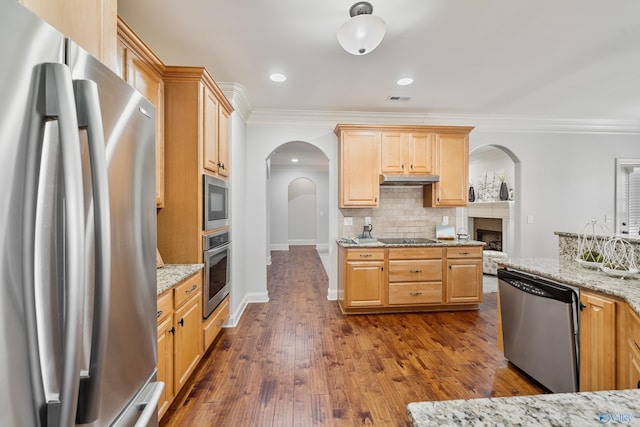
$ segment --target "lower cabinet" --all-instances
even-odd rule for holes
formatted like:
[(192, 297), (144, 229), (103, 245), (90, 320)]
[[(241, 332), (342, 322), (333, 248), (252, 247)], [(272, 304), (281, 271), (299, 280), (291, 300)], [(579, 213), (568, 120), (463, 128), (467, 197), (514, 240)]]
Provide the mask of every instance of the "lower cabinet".
[(349, 250), (346, 259), (346, 271), (344, 299), (344, 305), (347, 308), (360, 307), (380, 307), (384, 306), (386, 301), (384, 294), (385, 283), (384, 276), (384, 249), (357, 249), (355, 250)]
[(483, 294), (482, 291), (483, 270), (482, 265), (482, 247), (448, 247), (446, 250), (446, 302), (453, 304), (481, 303)]
[(442, 304), (444, 296), (443, 287), (442, 260), (443, 248), (389, 248), (388, 255), (389, 306), (404, 305)]
[(225, 322), (229, 317), (229, 297), (227, 296), (218, 306), (208, 318), (204, 320), (202, 326), (204, 351), (206, 352), (222, 329)]
[(202, 331), (202, 271), (192, 275), (158, 297), (158, 307), (157, 311), (158, 323), (158, 380), (165, 383), (165, 388), (158, 406), (159, 418), (165, 413), (174, 398), (188, 379), (202, 357), (203, 352)]
[(640, 318), (629, 305), (624, 312), (623, 329), (623, 334), (620, 338), (621, 342), (619, 359), (618, 374), (618, 388), (623, 389), (640, 388)]
[(580, 313), (580, 391), (612, 390), (616, 388), (616, 301), (598, 294), (581, 290), (580, 299), (583, 308)]
[(345, 248), (339, 245), (338, 258), (338, 301), (343, 311), (349, 313), (444, 310), (449, 309), (475, 309), (482, 300), (482, 246), (362, 248)]

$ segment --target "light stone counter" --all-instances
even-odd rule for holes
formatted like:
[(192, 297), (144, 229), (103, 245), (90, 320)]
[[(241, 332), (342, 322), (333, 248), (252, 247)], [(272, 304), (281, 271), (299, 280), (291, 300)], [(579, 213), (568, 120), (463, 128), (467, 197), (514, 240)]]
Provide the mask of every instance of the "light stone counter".
[(157, 296), (170, 289), (178, 283), (202, 269), (203, 269), (204, 264), (167, 264), (164, 266), (157, 269)]
[(493, 398), (410, 403), (407, 408), (408, 417), (414, 427), (449, 426), (593, 426), (609, 423), (615, 425), (640, 425), (640, 390), (631, 390), (537, 395), (533, 396)]
[(409, 247), (444, 247), (467, 246), (483, 246), (487, 245), (483, 242), (472, 240), (461, 240), (457, 239), (451, 240), (439, 240), (433, 239), (433, 242), (419, 243), (414, 242), (396, 243), (384, 243), (380, 242), (364, 243), (361, 242), (357, 244), (345, 241), (346, 240), (338, 239), (337, 244), (343, 247), (348, 248), (386, 248)]

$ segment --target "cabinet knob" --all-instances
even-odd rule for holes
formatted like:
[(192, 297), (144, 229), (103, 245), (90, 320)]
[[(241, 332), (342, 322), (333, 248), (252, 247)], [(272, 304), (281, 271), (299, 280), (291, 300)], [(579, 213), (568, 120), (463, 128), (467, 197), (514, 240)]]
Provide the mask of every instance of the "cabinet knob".
[(173, 326), (172, 325), (171, 329), (170, 329), (166, 332), (173, 334), (171, 335), (175, 335), (175, 327)]
[(361, 257), (372, 257), (372, 254), (366, 253), (358, 255)]
[(162, 316), (163, 312), (164, 311), (160, 310), (158, 311), (157, 312), (157, 318), (160, 318)]
[(177, 323), (181, 325), (182, 326), (184, 326), (184, 318), (181, 318)]
[(410, 270), (411, 273), (420, 273), (423, 271), (421, 270)]
[(197, 284), (194, 284), (191, 289), (187, 290), (185, 290), (185, 294), (186, 292), (187, 294), (192, 292), (197, 289)]
[(401, 165), (402, 170), (404, 170), (405, 166), (403, 162)]
[(412, 170), (413, 170), (413, 166), (411, 163), (410, 168)]
[(413, 296), (418, 296), (422, 295), (422, 292), (420, 291), (414, 291), (410, 292), (410, 295)]

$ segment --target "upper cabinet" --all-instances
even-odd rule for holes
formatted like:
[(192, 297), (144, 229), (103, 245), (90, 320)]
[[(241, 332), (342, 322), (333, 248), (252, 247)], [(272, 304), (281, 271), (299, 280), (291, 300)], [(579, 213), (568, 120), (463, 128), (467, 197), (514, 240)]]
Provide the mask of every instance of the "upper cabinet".
[(468, 175), (469, 171), (468, 136), (470, 129), (466, 132), (454, 133), (436, 133), (435, 173), (441, 178), (439, 182), (424, 187), (424, 207), (466, 207), (468, 202)]
[(229, 122), (230, 108), (220, 103), (220, 95), (208, 86), (206, 84), (203, 89), (204, 140), (203, 168), (214, 175), (218, 175), (224, 178), (229, 177)]
[(122, 19), (118, 18), (117, 32), (118, 36), (117, 63), (117, 73), (151, 102), (156, 107), (156, 207), (164, 207), (164, 93), (164, 85), (163, 76), (165, 67), (163, 63)]
[(434, 174), (435, 152), (435, 134), (426, 132), (383, 131), (381, 143), (381, 173), (396, 174)]
[(117, 1), (113, 0), (92, 1), (80, 0), (19, 0), (24, 6), (56, 28), (65, 35), (77, 43), (84, 49), (112, 69), (116, 70), (116, 53), (117, 47), (116, 35)]
[(339, 138), (339, 208), (362, 207), (377, 207), (379, 203), (379, 185), (380, 163), (381, 131), (350, 128), (341, 129), (339, 124), (335, 131)]
[(439, 175), (440, 182), (424, 185), (424, 207), (467, 207), (468, 164), (468, 135), (473, 128), (469, 127), (338, 124), (334, 131), (339, 139), (339, 208), (372, 207), (379, 207), (380, 181), (380, 174), (419, 175)]

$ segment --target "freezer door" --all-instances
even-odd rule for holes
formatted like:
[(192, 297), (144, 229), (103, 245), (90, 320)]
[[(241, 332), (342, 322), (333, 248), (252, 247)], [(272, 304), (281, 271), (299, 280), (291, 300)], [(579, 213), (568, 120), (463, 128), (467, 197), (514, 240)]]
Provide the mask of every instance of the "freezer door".
[[(39, 125), (33, 121), (38, 106), (34, 104), (34, 98), (42, 86), (38, 75), (42, 70), (39, 63), (62, 63), (64, 38), (56, 30), (36, 17), (14, 0), (0, 0), (0, 114), (0, 237), (0, 342), (0, 426), (41, 426), (44, 419), (45, 388), (40, 370), (36, 341), (27, 342), (30, 335), (35, 340), (34, 285), (36, 272), (34, 243), (36, 214), (35, 209), (43, 151), (56, 156), (58, 127), (55, 119)], [(41, 224), (50, 224), (40, 230), (40, 237), (50, 242), (55, 238), (57, 222), (56, 213), (58, 207), (54, 202), (40, 212)], [(44, 174), (52, 179), (43, 179), (50, 187), (41, 191), (52, 202), (56, 197), (53, 193), (59, 165), (56, 160), (52, 160)], [(51, 284), (57, 282), (55, 260), (47, 257), (46, 265), (39, 266), (39, 277)], [(53, 384), (59, 381), (58, 372), (54, 369), (49, 371)], [(48, 319), (48, 324), (57, 326), (56, 315)], [(53, 355), (48, 355), (51, 362), (60, 361)], [(51, 250), (46, 252), (50, 257), (55, 252)]]
[[(108, 179), (111, 231), (111, 281), (106, 303), (109, 307), (105, 326), (102, 330), (93, 323), (94, 304), (99, 304), (99, 296), (88, 289), (84, 346), (84, 367), (88, 372), (93, 356), (91, 346), (92, 339), (106, 340), (103, 374), (100, 384), (96, 384), (98, 402), (98, 419), (91, 425), (100, 426), (111, 425), (118, 416), (128, 410), (133, 400), (154, 376), (157, 358), (156, 303), (156, 267), (155, 262), (156, 240), (155, 177), (155, 109), (148, 101), (110, 70), (70, 41), (67, 47), (67, 59), (74, 80), (91, 80), (97, 83), (105, 143)], [(85, 156), (85, 198), (88, 205), (92, 204), (88, 160)], [(82, 401), (87, 396), (81, 392), (79, 407), (91, 406), (95, 403)], [(93, 256), (88, 256), (88, 271), (94, 271)]]

